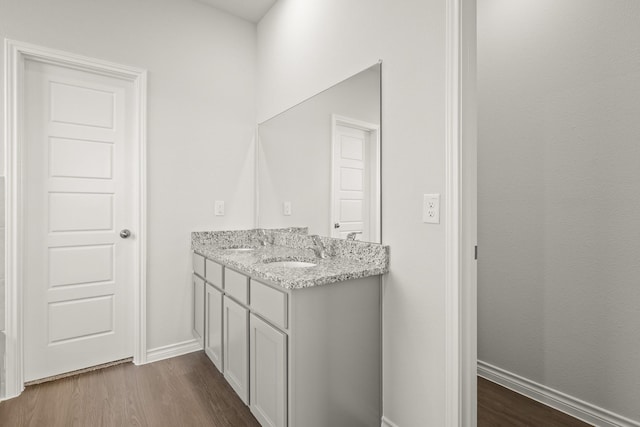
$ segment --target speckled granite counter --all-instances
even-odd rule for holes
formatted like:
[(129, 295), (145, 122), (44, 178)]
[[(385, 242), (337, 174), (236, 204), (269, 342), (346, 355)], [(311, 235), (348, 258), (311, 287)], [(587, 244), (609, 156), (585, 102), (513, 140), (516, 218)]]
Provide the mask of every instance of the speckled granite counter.
[[(264, 280), (287, 289), (297, 289), (329, 284), (343, 281), (387, 273), (389, 269), (389, 247), (372, 243), (320, 237), (321, 242), (331, 256), (325, 259), (317, 257), (313, 249), (312, 236), (307, 235), (306, 227), (274, 230), (247, 230), (192, 233), (192, 250), (205, 257), (259, 280)], [(274, 261), (305, 261), (317, 264), (311, 267), (297, 268), (280, 267), (268, 264)], [(247, 251), (238, 251), (237, 248), (251, 248)], [(261, 240), (267, 242), (263, 246)]]

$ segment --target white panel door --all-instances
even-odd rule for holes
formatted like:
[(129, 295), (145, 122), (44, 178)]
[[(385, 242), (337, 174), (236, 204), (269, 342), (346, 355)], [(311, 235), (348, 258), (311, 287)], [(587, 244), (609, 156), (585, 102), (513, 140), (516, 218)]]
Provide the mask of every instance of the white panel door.
[(338, 124), (335, 128), (333, 154), (334, 152), (333, 167), (333, 220), (334, 224), (332, 237), (345, 238), (347, 234), (353, 232), (357, 233), (358, 240), (370, 241), (370, 182), (367, 151), (369, 146), (370, 132), (360, 129)]
[(25, 215), (24, 282), (24, 366), (26, 382), (133, 356), (133, 241), (137, 230), (132, 230), (129, 239), (121, 238), (119, 233), (133, 224), (133, 198), (131, 181), (133, 176), (131, 145), (131, 122), (126, 119), (131, 110), (132, 88), (131, 82), (39, 62), (27, 60), (25, 64), (25, 120), (24, 209)]

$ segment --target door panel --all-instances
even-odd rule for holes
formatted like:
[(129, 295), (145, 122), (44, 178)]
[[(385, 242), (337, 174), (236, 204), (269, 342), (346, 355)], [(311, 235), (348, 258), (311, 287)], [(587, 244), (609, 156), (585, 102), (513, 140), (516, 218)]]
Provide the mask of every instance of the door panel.
[[(101, 141), (79, 140), (52, 137), (50, 140), (50, 177), (73, 178), (106, 179), (112, 179), (113, 149), (113, 145), (109, 143), (105, 143)], [(77, 160), (82, 158), (82, 162)]]
[[(94, 246), (56, 247), (49, 248), (49, 287), (89, 284), (94, 283), (112, 281), (114, 277), (114, 245), (98, 245)], [(76, 266), (75, 268), (67, 268), (71, 265)]]
[(64, 67), (27, 60), (25, 64), (25, 199), (25, 266), (24, 270), (25, 380), (29, 381), (133, 356), (133, 269), (135, 229), (130, 239), (120, 239), (118, 232), (133, 225), (133, 192), (127, 181), (133, 175), (131, 125), (128, 114), (132, 114), (132, 86), (130, 82)]
[(106, 295), (93, 298), (86, 298), (75, 300), (58, 302), (49, 304), (49, 344), (58, 343), (72, 339), (85, 338), (99, 334), (110, 333), (114, 331), (113, 306), (113, 295)]

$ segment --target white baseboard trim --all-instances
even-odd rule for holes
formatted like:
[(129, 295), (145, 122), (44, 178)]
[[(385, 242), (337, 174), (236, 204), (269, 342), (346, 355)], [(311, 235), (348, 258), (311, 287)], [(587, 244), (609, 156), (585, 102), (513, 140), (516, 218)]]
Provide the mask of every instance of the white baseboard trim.
[(185, 341), (155, 348), (147, 351), (146, 363), (150, 363), (182, 355), (201, 350), (203, 349), (202, 343), (195, 339)]
[(381, 427), (398, 427), (397, 425), (388, 419), (384, 416), (383, 416), (381, 420)]
[(478, 360), (478, 375), (486, 379), (548, 406), (598, 427), (640, 427), (640, 422), (632, 420), (569, 395), (525, 378), (482, 361)]

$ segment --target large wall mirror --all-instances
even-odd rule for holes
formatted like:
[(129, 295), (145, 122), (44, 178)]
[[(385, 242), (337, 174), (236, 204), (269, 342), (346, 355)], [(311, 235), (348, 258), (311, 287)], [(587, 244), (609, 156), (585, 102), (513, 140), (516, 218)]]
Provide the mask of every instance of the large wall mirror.
[(354, 237), (360, 241), (381, 242), (381, 207), (380, 184), (381, 177), (380, 88), (381, 64), (377, 64), (258, 125), (259, 138), (257, 161), (257, 225), (264, 228), (303, 226), (309, 227), (309, 233), (341, 238)]

